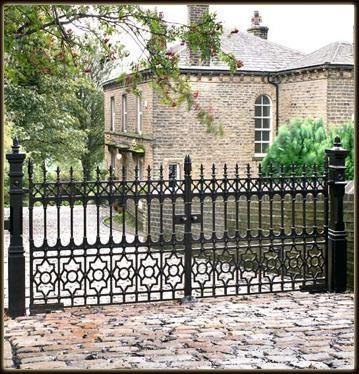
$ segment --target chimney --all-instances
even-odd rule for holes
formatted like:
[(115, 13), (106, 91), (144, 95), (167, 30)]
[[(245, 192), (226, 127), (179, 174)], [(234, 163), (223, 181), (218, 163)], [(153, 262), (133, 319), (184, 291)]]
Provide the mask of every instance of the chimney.
[[(209, 5), (195, 4), (197, 5), (187, 5), (188, 13), (188, 25), (193, 26), (202, 22), (205, 15), (209, 13)], [(188, 53), (189, 61), (190, 65), (194, 65), (198, 66), (200, 65), (204, 65), (208, 66), (211, 62), (209, 60), (203, 61), (201, 61), (201, 55), (200, 51), (193, 52), (188, 47)]]
[[(150, 38), (147, 43), (147, 47), (150, 52), (155, 52), (158, 47), (165, 49), (167, 48), (167, 44), (166, 37), (161, 35), (153, 34), (151, 34)], [(154, 10), (154, 11), (159, 18), (160, 18), (160, 24), (159, 22), (160, 29), (156, 32), (165, 34), (166, 32), (166, 24), (163, 20), (163, 12), (158, 13), (157, 8), (156, 6)]]
[(262, 21), (262, 19), (258, 11), (254, 11), (254, 15), (251, 20), (252, 23), (250, 28), (246, 30), (248, 31), (247, 32), (252, 34), (263, 39), (267, 39), (268, 37), (268, 27), (259, 25)]

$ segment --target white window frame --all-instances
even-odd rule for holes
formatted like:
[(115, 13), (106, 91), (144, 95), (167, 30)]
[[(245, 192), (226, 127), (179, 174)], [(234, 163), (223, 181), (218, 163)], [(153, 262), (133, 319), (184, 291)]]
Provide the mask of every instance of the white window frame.
[(176, 180), (180, 180), (181, 174), (180, 164), (176, 162), (169, 162), (168, 165), (168, 178), (169, 176), (170, 170), (170, 166), (176, 166), (177, 170), (176, 171)]
[(143, 161), (142, 159), (138, 157), (136, 161), (136, 166), (138, 170), (138, 180), (144, 179), (143, 178)]
[(122, 119), (122, 132), (127, 132), (127, 122), (128, 118), (127, 113), (127, 95), (125, 94), (123, 94), (121, 98)]
[(110, 101), (110, 106), (111, 116), (110, 120), (111, 122), (110, 127), (111, 125), (111, 131), (115, 131), (115, 97), (113, 96), (111, 96)]
[(111, 165), (113, 169), (114, 173), (116, 169), (116, 158), (117, 154), (116, 154), (117, 152), (116, 151), (112, 151), (111, 154)]
[[(136, 162), (136, 166), (138, 169), (138, 181), (141, 181), (143, 178), (143, 171), (144, 173), (143, 166), (143, 160), (141, 158), (137, 158)], [(139, 209), (143, 209), (143, 201), (139, 200), (138, 203), (138, 207)]]
[(141, 95), (136, 97), (136, 102), (137, 122), (136, 126), (138, 135), (139, 134), (142, 134), (143, 128), (143, 103)]
[[(272, 141), (272, 102), (271, 98), (267, 95), (263, 94), (263, 95), (258, 96), (255, 101), (255, 109), (258, 107), (269, 107), (269, 115), (264, 117), (263, 112), (261, 108), (261, 115), (259, 116), (254, 115), (254, 116), (255, 137), (257, 132), (261, 132), (261, 140), (256, 140), (254, 137), (254, 143), (256, 148), (256, 144), (268, 144), (268, 148), (271, 145)], [(269, 134), (269, 140), (262, 140), (262, 133), (264, 132), (268, 132)], [(268, 154), (265, 152), (261, 152), (259, 153), (255, 151), (255, 156), (260, 157), (264, 157)], [(269, 119), (269, 128), (263, 127), (263, 119)], [(259, 128), (255, 127), (257, 118), (261, 120), (261, 127)], [(269, 100), (269, 104), (264, 104), (263, 101), (263, 97), (265, 97)], [(261, 103), (257, 103), (257, 100), (260, 98)]]

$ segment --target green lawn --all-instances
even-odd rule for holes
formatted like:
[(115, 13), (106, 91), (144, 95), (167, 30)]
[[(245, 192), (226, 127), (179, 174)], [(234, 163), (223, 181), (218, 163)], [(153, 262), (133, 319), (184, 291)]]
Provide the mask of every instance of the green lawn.
[[(123, 216), (124, 214), (125, 222), (126, 232), (131, 232), (131, 233), (135, 231), (136, 224), (135, 217), (131, 214), (128, 212), (119, 212), (121, 213), (117, 213), (112, 216), (112, 220), (113, 228), (118, 230), (122, 230), (123, 220)], [(138, 232), (143, 232), (143, 223), (139, 221), (137, 223), (138, 228)], [(104, 220), (105, 225), (110, 225), (110, 217), (106, 217)]]

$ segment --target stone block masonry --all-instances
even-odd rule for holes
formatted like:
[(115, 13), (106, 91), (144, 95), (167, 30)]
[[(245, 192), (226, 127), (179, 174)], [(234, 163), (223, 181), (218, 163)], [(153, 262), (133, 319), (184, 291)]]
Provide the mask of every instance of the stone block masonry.
[[(193, 167), (193, 177), (198, 176), (200, 164), (203, 164), (207, 175), (211, 174), (211, 166), (215, 162), (218, 174), (222, 172), (224, 163), (227, 163), (229, 170), (234, 170), (236, 162), (242, 167), (248, 163), (255, 169), (258, 163), (254, 158), (254, 137), (255, 133), (254, 120), (254, 103), (258, 96), (266, 95), (271, 99), (273, 108), (275, 108), (275, 87), (265, 82), (264, 77), (252, 76), (202, 76), (190, 75), (190, 80), (193, 91), (199, 91), (198, 102), (201, 107), (213, 112), (214, 118), (217, 125), (222, 124), (224, 128), (224, 136), (222, 137), (209, 133), (196, 117), (196, 110), (188, 112), (184, 106), (173, 108), (161, 104), (159, 95), (154, 93), (154, 144), (153, 161), (154, 170), (158, 170), (160, 164), (174, 160), (180, 160), (181, 169), (186, 153), (191, 156)], [(272, 137), (274, 137), (275, 113), (272, 122)]]
[(353, 71), (342, 70), (338, 69), (320, 69), (299, 73), (295, 73), (284, 75), (278, 75), (279, 81), (279, 120), (280, 124), (287, 123), (293, 118), (304, 118), (309, 117), (318, 119), (323, 118), (327, 128), (345, 123), (350, 121), (354, 113), (354, 82)]
[[(153, 177), (157, 177), (160, 164), (164, 165), (164, 173), (166, 179), (169, 163), (177, 163), (182, 170), (185, 155), (189, 153), (193, 162), (193, 176), (198, 175), (200, 163), (204, 165), (205, 173), (210, 173), (214, 162), (220, 172), (225, 162), (231, 171), (237, 162), (243, 168), (248, 162), (255, 171), (261, 157), (255, 156), (254, 143), (255, 130), (254, 123), (254, 103), (258, 96), (265, 95), (270, 98), (272, 106), (272, 126), (271, 139), (275, 139), (277, 116), (281, 125), (295, 118), (322, 118), (328, 127), (337, 125), (350, 121), (354, 112), (354, 80), (352, 71), (333, 68), (323, 69), (318, 68), (294, 72), (275, 73), (279, 86), (279, 112), (276, 113), (276, 94), (275, 87), (267, 81), (268, 76), (254, 72), (238, 74), (232, 76), (215, 72), (208, 74), (187, 73), (193, 91), (198, 91), (199, 95), (196, 100), (201, 107), (213, 113), (216, 125), (222, 124), (224, 128), (224, 137), (209, 134), (196, 117), (196, 110), (187, 111), (184, 105), (177, 107), (170, 107), (162, 104), (158, 93), (151, 88), (148, 82), (141, 83), (139, 87), (142, 92), (143, 102), (147, 103), (143, 110), (143, 134), (136, 134), (136, 97), (128, 92), (127, 115), (128, 119), (127, 132), (121, 132), (121, 120), (122, 116), (121, 99), (127, 88), (115, 83), (104, 86), (105, 104), (105, 133), (106, 143), (126, 143), (130, 144), (134, 141), (144, 146), (143, 169), (149, 164), (153, 170)], [(115, 162), (118, 171), (125, 162), (130, 176), (136, 163), (136, 155), (123, 151), (123, 160)], [(111, 132), (110, 125), (111, 118), (110, 102), (112, 96), (115, 96), (115, 130)], [(106, 147), (105, 157), (108, 167), (111, 161), (111, 153)]]

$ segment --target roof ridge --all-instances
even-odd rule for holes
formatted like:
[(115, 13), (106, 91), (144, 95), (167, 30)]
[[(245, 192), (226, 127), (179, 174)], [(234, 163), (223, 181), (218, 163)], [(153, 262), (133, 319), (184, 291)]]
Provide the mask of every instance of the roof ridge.
[(331, 60), (332, 61), (334, 62), (339, 50), (340, 45), (341, 47), (341, 42), (336, 42), (337, 44), (336, 48)]

